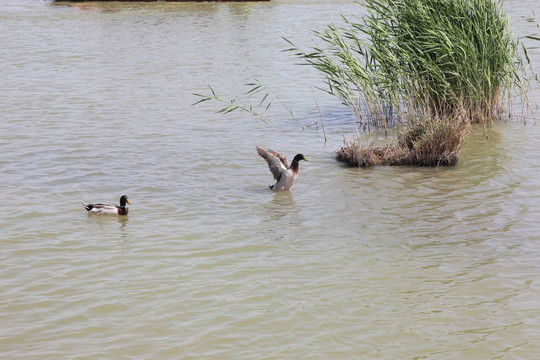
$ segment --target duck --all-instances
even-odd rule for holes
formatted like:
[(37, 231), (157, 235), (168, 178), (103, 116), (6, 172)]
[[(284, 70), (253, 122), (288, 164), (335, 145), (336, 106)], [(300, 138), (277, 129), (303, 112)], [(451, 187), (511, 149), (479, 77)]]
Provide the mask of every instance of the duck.
[(258, 154), (265, 159), (273, 176), (276, 181), (274, 185), (269, 185), (270, 189), (276, 192), (290, 189), (298, 175), (299, 167), (299, 161), (308, 161), (301, 153), (296, 155), (290, 165), (288, 159), (283, 155), (270, 149), (266, 150), (259, 147), (256, 147)]
[(126, 203), (131, 205), (131, 203), (126, 195), (122, 195), (120, 198), (120, 206), (104, 204), (100, 203), (88, 204), (85, 205), (83, 202), (83, 205), (88, 212), (94, 214), (101, 214), (122, 215), (127, 215), (129, 211), (128, 206), (127, 208)]

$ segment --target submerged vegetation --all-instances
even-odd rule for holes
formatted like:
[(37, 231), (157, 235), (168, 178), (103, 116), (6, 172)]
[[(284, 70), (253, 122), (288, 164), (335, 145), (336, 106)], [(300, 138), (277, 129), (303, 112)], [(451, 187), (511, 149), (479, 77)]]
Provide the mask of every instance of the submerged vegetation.
[(351, 109), (357, 122), (364, 128), (400, 126), (397, 144), (381, 147), (363, 146), (356, 141), (348, 142), (338, 153), (336, 158), (353, 166), (392, 165), (414, 165), (427, 166), (452, 165), (458, 163), (460, 150), (471, 123), (484, 123), (487, 127), (494, 120), (508, 114), (512, 96), (516, 91), (527, 104), (528, 59), (525, 47), (521, 45), (527, 64), (521, 60), (519, 40), (515, 40), (509, 28), (509, 20), (497, 0), (366, 0), (364, 6), (366, 11), (357, 23), (344, 18), (345, 26), (329, 25), (325, 31), (315, 33), (325, 46), (313, 46), (309, 52), (303, 51), (289, 41), (293, 52), (324, 75), (327, 83), (327, 92), (336, 96)]

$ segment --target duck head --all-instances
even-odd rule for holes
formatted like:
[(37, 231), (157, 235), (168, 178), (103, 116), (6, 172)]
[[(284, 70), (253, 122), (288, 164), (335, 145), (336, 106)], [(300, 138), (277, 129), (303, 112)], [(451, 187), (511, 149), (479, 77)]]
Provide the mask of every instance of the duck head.
[(120, 205), (121, 207), (125, 207), (126, 205), (126, 203), (130, 205), (131, 205), (131, 203), (128, 198), (127, 195), (122, 195), (120, 199)]
[(298, 162), (302, 160), (304, 161), (308, 161), (304, 156), (303, 154), (298, 154), (294, 157), (293, 162)]

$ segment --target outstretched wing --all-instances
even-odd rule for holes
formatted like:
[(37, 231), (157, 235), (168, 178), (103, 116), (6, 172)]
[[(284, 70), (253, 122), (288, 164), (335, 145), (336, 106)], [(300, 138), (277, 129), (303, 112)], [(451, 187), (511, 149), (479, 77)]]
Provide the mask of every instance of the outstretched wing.
[(257, 151), (261, 157), (262, 157), (266, 160), (275, 180), (279, 180), (283, 172), (287, 170), (288, 166), (284, 165), (283, 158), (286, 164), (288, 164), (287, 158), (271, 150), (267, 151), (261, 148), (257, 147)]
[(270, 149), (268, 149), (268, 153), (272, 154), (273, 155), (279, 159), (286, 169), (288, 169), (290, 165), (288, 159), (283, 155), (277, 152)]

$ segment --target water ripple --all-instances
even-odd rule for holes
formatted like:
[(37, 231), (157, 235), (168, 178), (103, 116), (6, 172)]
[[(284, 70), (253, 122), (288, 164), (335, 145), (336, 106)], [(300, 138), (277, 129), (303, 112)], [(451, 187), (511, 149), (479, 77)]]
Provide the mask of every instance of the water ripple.
[[(293, 67), (295, 60), (280, 53), (281, 35), (306, 45), (314, 35), (310, 32), (345, 11), (356, 12), (356, 5), (346, 1), (275, 1), (264, 3), (188, 3), (74, 4), (33, 1), (10, 1), (0, 4), (0, 52), (6, 60), (0, 106), (4, 119), (0, 124), (1, 213), (0, 304), (2, 319), (0, 355), (4, 358), (125, 358), (285, 359), (538, 358), (538, 275), (539, 158), (538, 128), (516, 124), (497, 126), (488, 141), (478, 129), (468, 138), (462, 163), (456, 167), (432, 169), (400, 168), (346, 169), (335, 162), (333, 152), (351, 130), (349, 115), (332, 99), (316, 95), (327, 125), (328, 142), (324, 144), (319, 127), (300, 130), (287, 112), (272, 106), (269, 113), (282, 128), (278, 132), (241, 112), (219, 117), (212, 106), (193, 107), (193, 92), (205, 92), (209, 83), (226, 95), (246, 92), (242, 85), (265, 72), (269, 88), (278, 90), (304, 125), (320, 121), (310, 88), (320, 80), (310, 69)], [(290, 156), (302, 151), (311, 161), (301, 164), (300, 174), (291, 191), (274, 194), (267, 187), (273, 180), (266, 164), (255, 152), (255, 146), (271, 147)], [(82, 202), (117, 202), (121, 194), (128, 194), (132, 203), (128, 217), (87, 215)]]

